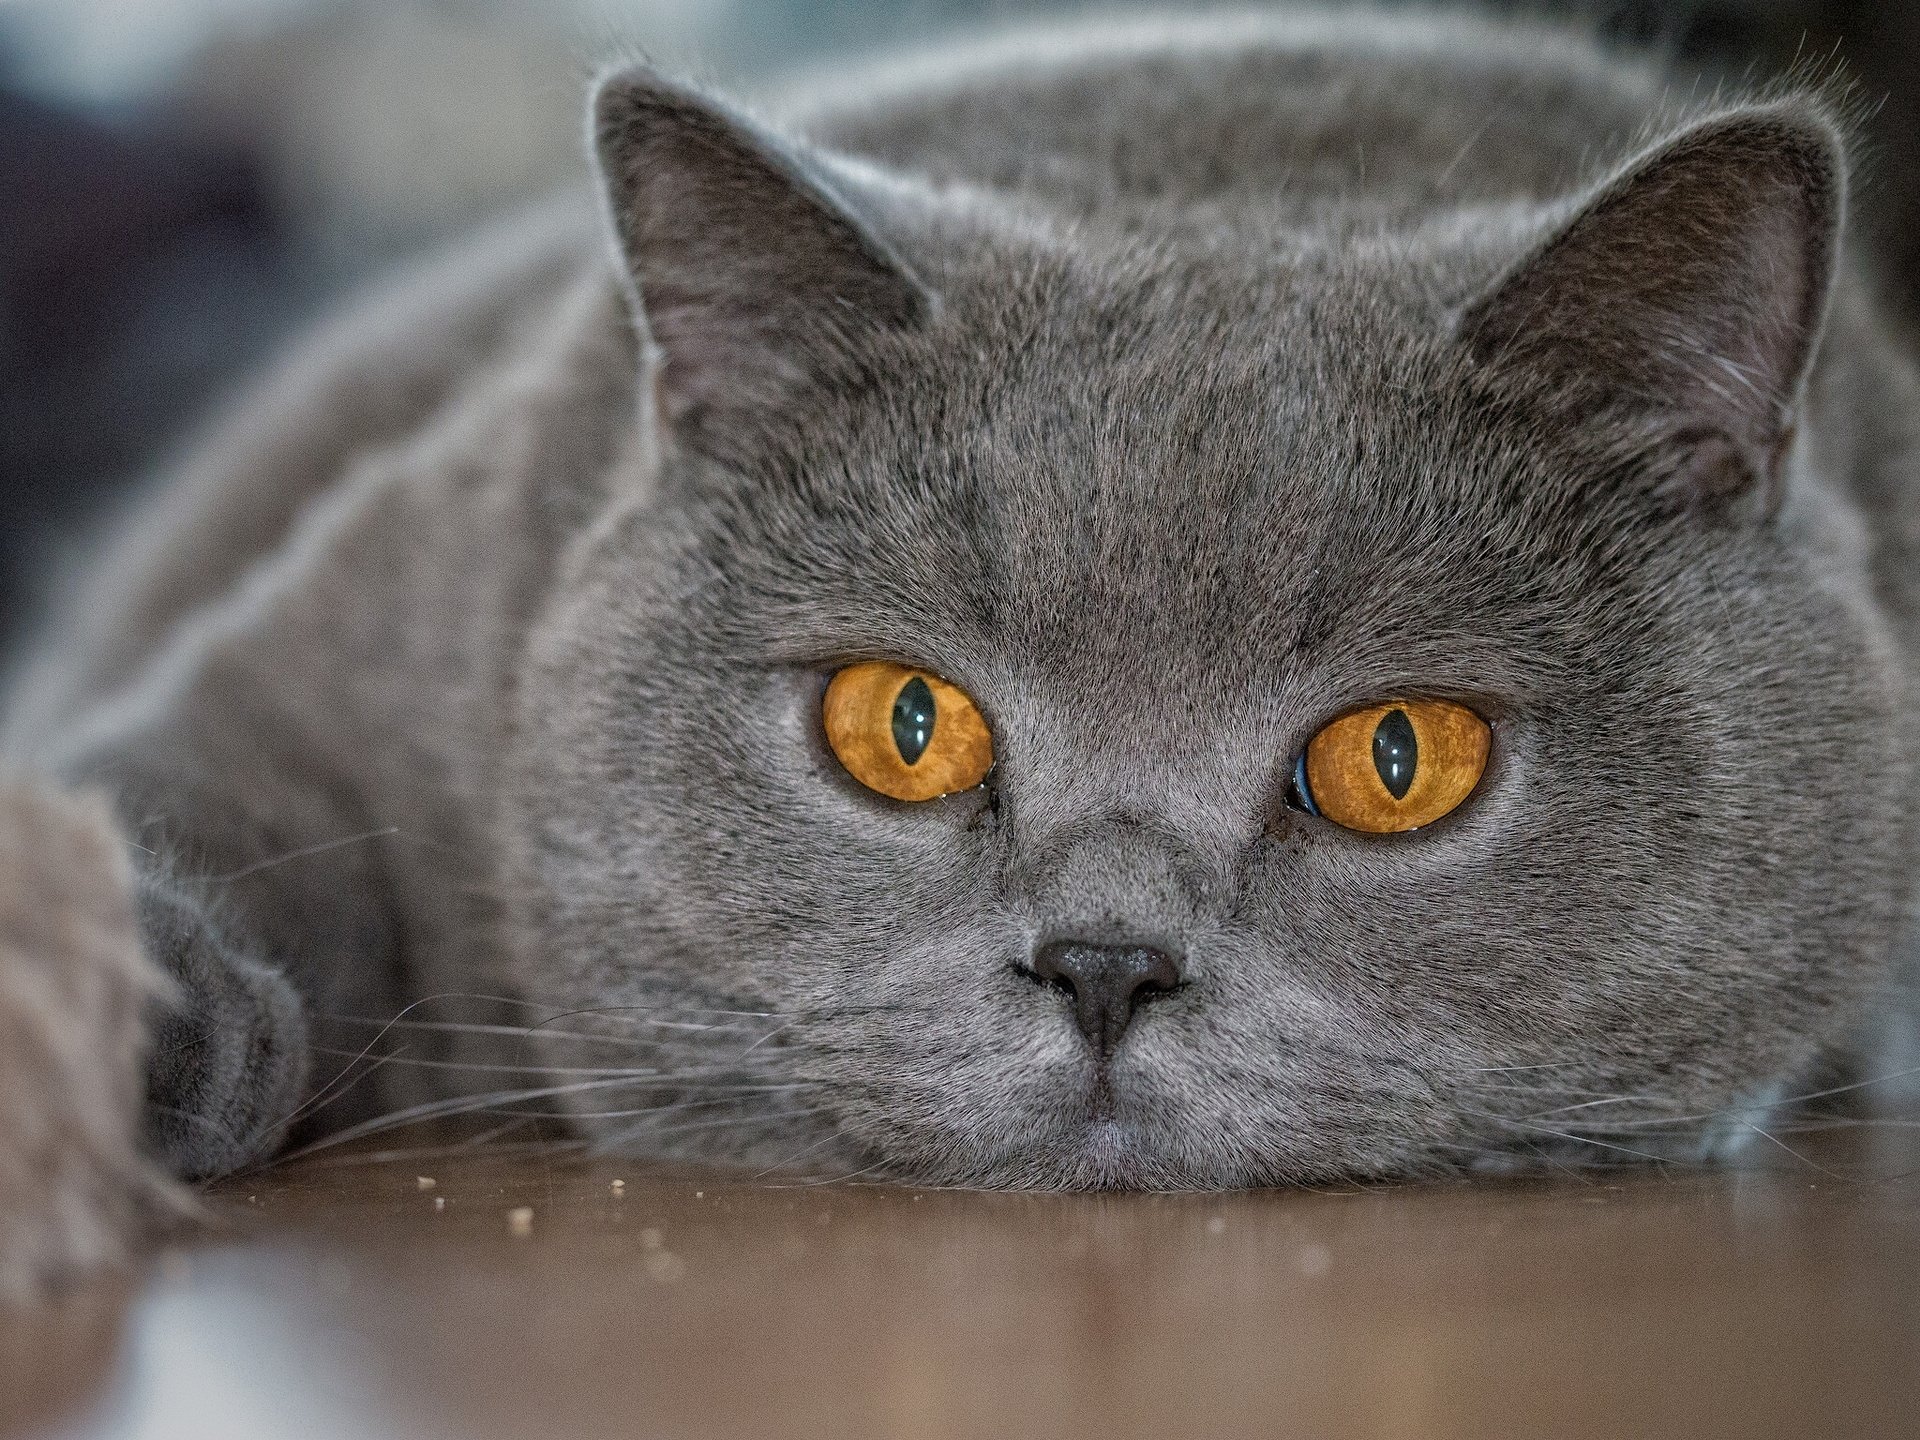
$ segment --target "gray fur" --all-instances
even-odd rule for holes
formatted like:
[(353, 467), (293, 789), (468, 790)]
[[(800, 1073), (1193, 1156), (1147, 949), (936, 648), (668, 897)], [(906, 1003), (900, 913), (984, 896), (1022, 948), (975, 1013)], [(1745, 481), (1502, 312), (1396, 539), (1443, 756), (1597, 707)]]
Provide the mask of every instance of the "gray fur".
[(141, 877), (137, 899), (143, 950), (173, 982), (172, 992), (151, 1007), (146, 1074), (145, 1142), (147, 1151), (170, 1173), (191, 1179), (229, 1174), (272, 1155), (299, 1106), (308, 1068), (305, 1024), (298, 994), (280, 973), (227, 940), (212, 905), (194, 892), (151, 872)]
[[(633, 1151), (996, 1185), (1222, 1186), (1429, 1172), (1536, 1150), (1684, 1152), (1836, 1053), (1884, 985), (1906, 893), (1917, 385), (1842, 247), (1845, 150), (1829, 104), (1812, 93), (1669, 104), (1670, 76), (1572, 37), (1463, 20), (1260, 18), (1047, 34), (793, 98), (775, 126), (641, 70), (607, 82), (593, 112), (606, 225), (563, 206), (452, 274), (408, 282), (275, 380), (153, 502), (16, 697), (15, 751), (48, 772), (107, 790), (164, 878), (150, 945), (221, 1039), (220, 1066), (155, 1079), (223, 1123), (162, 1137), (178, 1174), (223, 1170), (281, 1133), (302, 1042), (282, 976), (316, 1027), (456, 993), (576, 1015), (538, 1039), (552, 1064), (644, 1067), (564, 1098), (585, 1133)], [(1292, 760), (1317, 727), (1351, 706), (1409, 692), (1467, 700), (1497, 724), (1493, 767), (1469, 804), (1424, 832), (1362, 838), (1285, 805)], [(926, 665), (968, 688), (994, 725), (998, 766), (983, 790), (910, 808), (865, 792), (836, 766), (818, 731), (820, 687), (838, 664), (875, 656)], [(1183, 956), (1185, 985), (1145, 1009), (1104, 1066), (1075, 1031), (1065, 999), (1019, 973), (1037, 945), (1063, 939), (1161, 947)], [(392, 1063), (352, 1097), (375, 1110), (472, 1088), (477, 1073)], [(497, 1064), (463, 1032), (425, 1029), (411, 1058)], [(1616, 1103), (1576, 1121), (1536, 1118), (1597, 1096)]]
[(142, 1034), (142, 1010), (168, 994), (168, 983), (142, 952), (135, 911), (134, 880), (107, 806), (96, 797), (70, 797), (0, 774), (0, 1306), (30, 1296), (78, 1268), (121, 1259), (138, 1230), (185, 1213), (182, 1197), (134, 1143), (141, 1123), (143, 1069), (149, 1046)]

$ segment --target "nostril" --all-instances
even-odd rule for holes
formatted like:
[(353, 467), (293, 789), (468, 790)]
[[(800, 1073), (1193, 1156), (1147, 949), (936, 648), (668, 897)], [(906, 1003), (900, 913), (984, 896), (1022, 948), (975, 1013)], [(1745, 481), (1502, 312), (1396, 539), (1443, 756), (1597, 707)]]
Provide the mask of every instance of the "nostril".
[(1096, 1053), (1104, 1058), (1113, 1052), (1143, 998), (1177, 989), (1182, 979), (1180, 967), (1169, 953), (1155, 948), (1099, 945), (1068, 941), (1044, 945), (1036, 951), (1030, 973), (1037, 980), (1063, 992), (1072, 999), (1076, 1022)]
[(1076, 993), (1074, 983), (1062, 972), (1043, 972), (1039, 968), (1015, 963), (1013, 969), (1037, 985), (1064, 994), (1070, 999), (1074, 998)]

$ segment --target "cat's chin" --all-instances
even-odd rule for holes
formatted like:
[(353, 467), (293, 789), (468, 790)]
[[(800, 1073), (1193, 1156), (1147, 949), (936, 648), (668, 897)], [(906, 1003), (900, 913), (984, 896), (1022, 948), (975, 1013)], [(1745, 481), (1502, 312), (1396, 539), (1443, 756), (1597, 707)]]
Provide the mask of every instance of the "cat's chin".
[(1110, 1117), (1093, 1119), (1086, 1128), (1075, 1161), (1075, 1167), (1083, 1177), (1074, 1188), (1109, 1189), (1159, 1188), (1165, 1184), (1164, 1178), (1158, 1177), (1143, 1151), (1138, 1135), (1123, 1121)]
[(1105, 1112), (1092, 1117), (1059, 1138), (1042, 1152), (1021, 1157), (1014, 1167), (1022, 1189), (1166, 1191), (1214, 1188), (1220, 1182), (1186, 1172), (1173, 1158), (1154, 1145), (1150, 1135), (1124, 1117)]
[(902, 1184), (1045, 1191), (1143, 1190), (1162, 1191), (1214, 1188), (1221, 1182), (1190, 1173), (1155, 1140), (1151, 1127), (1104, 1107), (1075, 1116), (1033, 1116), (1017, 1141), (1007, 1133), (973, 1143), (927, 1145), (922, 1137), (887, 1136), (873, 1147), (884, 1158), (863, 1172)]

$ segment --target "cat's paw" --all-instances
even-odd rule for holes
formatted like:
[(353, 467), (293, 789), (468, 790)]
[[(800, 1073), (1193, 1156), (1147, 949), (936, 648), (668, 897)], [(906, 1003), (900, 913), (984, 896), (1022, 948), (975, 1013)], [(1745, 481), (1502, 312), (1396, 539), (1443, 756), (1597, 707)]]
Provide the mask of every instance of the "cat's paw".
[(143, 954), (134, 908), (134, 881), (121, 841), (105, 805), (0, 776), (0, 1298), (29, 1295), (66, 1275), (125, 1257), (143, 1228), (161, 1215), (181, 1213), (185, 1201), (141, 1150), (145, 1013), (166, 984)]
[(249, 958), (229, 941), (201, 899), (158, 874), (148, 874), (139, 883), (139, 916), (146, 950), (173, 983), (170, 995), (155, 1008), (148, 1071), (147, 1136), (149, 1146), (171, 1172), (191, 1180), (226, 1175), (272, 1156), (298, 1106), (306, 1081), (306, 1025), (300, 1001), (292, 986), (274, 970)]

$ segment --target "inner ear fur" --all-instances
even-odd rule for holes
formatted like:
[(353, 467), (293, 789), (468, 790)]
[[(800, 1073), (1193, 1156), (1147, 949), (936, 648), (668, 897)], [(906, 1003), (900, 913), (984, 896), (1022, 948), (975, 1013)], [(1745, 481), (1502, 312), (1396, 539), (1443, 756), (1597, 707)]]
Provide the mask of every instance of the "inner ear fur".
[(592, 137), (613, 233), (631, 278), (639, 323), (653, 346), (659, 418), (683, 441), (718, 439), (756, 414), (789, 403), (806, 385), (857, 373), (862, 342), (878, 332), (920, 324), (931, 311), (932, 298), (849, 195), (845, 178), (804, 146), (779, 136), (718, 101), (643, 67), (608, 76), (596, 88), (592, 108)]
[(1591, 195), (1569, 221), (1460, 314), (1460, 335), (1483, 365), (1549, 377), (1581, 396), (1630, 408), (1696, 449), (1691, 479), (1721, 500), (1754, 490), (1775, 493), (1834, 284), (1846, 199), (1845, 157), (1839, 131), (1814, 103), (1789, 102), (1742, 108), (1702, 121), (1644, 153)]

